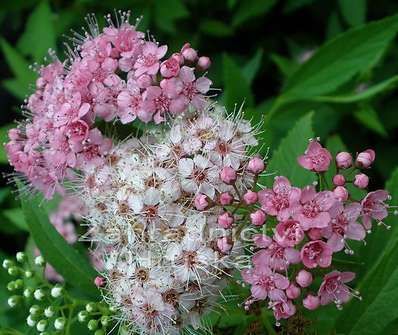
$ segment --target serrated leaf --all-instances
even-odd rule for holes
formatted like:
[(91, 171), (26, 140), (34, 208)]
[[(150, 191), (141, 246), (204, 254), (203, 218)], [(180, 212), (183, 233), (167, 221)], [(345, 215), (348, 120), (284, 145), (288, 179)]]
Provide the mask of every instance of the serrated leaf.
[(226, 53), (223, 57), (223, 61), (224, 83), (225, 87), (224, 92), (224, 99), (225, 105), (229, 111), (234, 109), (235, 104), (240, 105), (244, 102), (246, 106), (251, 107), (254, 103), (254, 98), (251, 91), (249, 83), (243, 74), (241, 69)]
[(263, 55), (263, 49), (260, 48), (254, 55), (244, 66), (242, 70), (242, 72), (248, 83), (251, 84), (260, 68)]
[(277, 0), (243, 0), (240, 4), (236, 10), (236, 14), (234, 16), (232, 20), (232, 26), (236, 27), (240, 25), (246, 21), (250, 19), (264, 14), (270, 10), (277, 2)]
[[(297, 162), (297, 157), (303, 154), (308, 145), (309, 139), (314, 137), (314, 133), (312, 127), (313, 111), (300, 118), (293, 128), (289, 131), (287, 135), (281, 142), (277, 150), (273, 153), (268, 165), (267, 172), (279, 175), (287, 176), (291, 183), (299, 187), (303, 187), (312, 183), (315, 179), (314, 174), (300, 166)], [(271, 187), (273, 183), (273, 177), (265, 177), (264, 181), (260, 181), (260, 184), (264, 184)]]
[(376, 110), (369, 105), (364, 105), (359, 109), (354, 112), (354, 115), (359, 122), (363, 125), (369, 129), (382, 136), (385, 137), (387, 136), (387, 132), (376, 111)]
[(339, 0), (339, 5), (342, 15), (347, 23), (352, 26), (356, 26), (364, 23), (366, 19), (366, 13), (367, 5), (366, 0)]
[(18, 42), (18, 48), (26, 55), (31, 55), (35, 61), (42, 62), (44, 56), (48, 55), (48, 49), (50, 48), (54, 49), (56, 45), (56, 38), (54, 28), (53, 16), (51, 10), (47, 1), (41, 1), (32, 12), (27, 21), (24, 32)]
[(357, 28), (351, 30), (338, 36), (318, 49), (313, 56), (298, 69), (289, 79), (282, 95), (279, 100), (279, 105), (291, 101), (302, 99), (307, 99), (315, 96), (324, 95), (333, 91), (349, 80), (356, 74), (363, 70), (372, 66), (377, 63), (388, 45), (395, 36), (398, 30), (398, 16), (394, 16)]
[(27, 224), (37, 246), (40, 250), (44, 257), (69, 284), (77, 288), (88, 296), (97, 298), (99, 294), (93, 283), (96, 273), (88, 261), (75, 249), (66, 242), (49, 221), (47, 215), (41, 207), (39, 198), (30, 198), (22, 197), (21, 202)]

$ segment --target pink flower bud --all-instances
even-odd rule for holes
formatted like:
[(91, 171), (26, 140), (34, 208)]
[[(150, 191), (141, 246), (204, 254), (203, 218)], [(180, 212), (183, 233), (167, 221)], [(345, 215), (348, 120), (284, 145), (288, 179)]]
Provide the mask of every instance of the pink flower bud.
[(206, 71), (211, 65), (211, 61), (209, 57), (203, 56), (199, 58), (197, 63), (197, 67), (199, 70)]
[(369, 177), (367, 175), (363, 174), (356, 174), (354, 178), (354, 182), (353, 182), (356, 187), (363, 189), (367, 187), (369, 182)]
[(308, 233), (307, 234), (311, 240), (318, 240), (322, 238), (322, 233), (321, 229), (317, 228), (312, 228), (306, 232)]
[(293, 284), (290, 284), (288, 288), (286, 290), (286, 294), (289, 299), (295, 299), (299, 297), (301, 292), (300, 288)]
[(197, 194), (194, 200), (194, 204), (196, 208), (197, 209), (201, 211), (207, 208), (209, 204), (207, 200), (207, 199), (206, 195), (202, 194)]
[(351, 167), (352, 163), (352, 157), (350, 153), (346, 152), (341, 152), (336, 155), (336, 162), (338, 167), (341, 168), (347, 168)]
[(320, 300), (318, 296), (315, 296), (310, 294), (305, 298), (303, 300), (303, 305), (306, 309), (310, 310), (314, 310), (318, 308), (320, 304)]
[(105, 278), (100, 276), (97, 276), (94, 281), (95, 284), (97, 288), (100, 288), (105, 286), (106, 282)]
[(304, 288), (310, 286), (313, 280), (312, 274), (309, 272), (305, 270), (300, 270), (296, 277), (296, 281), (300, 286)]
[(145, 74), (141, 76), (137, 79), (137, 84), (141, 89), (146, 88), (152, 85), (152, 80), (150, 76)]
[(358, 154), (356, 161), (357, 165), (364, 168), (369, 168), (375, 159), (375, 151), (371, 149), (369, 149), (365, 151)]
[(257, 195), (257, 193), (250, 190), (243, 195), (244, 202), (248, 205), (250, 205), (256, 203), (258, 198)]
[(333, 191), (333, 192), (337, 199), (339, 199), (341, 201), (346, 201), (348, 198), (349, 194), (346, 188), (342, 186), (337, 186)]
[(181, 53), (185, 60), (189, 61), (187, 62), (192, 62), (196, 61), (197, 57), (197, 51), (192, 48), (191, 47), (189, 43), (186, 43), (181, 50)]
[(256, 156), (250, 159), (247, 166), (247, 170), (252, 173), (256, 174), (256, 175), (264, 171), (265, 167), (264, 161), (260, 158), (261, 157)]
[(222, 228), (227, 229), (231, 227), (234, 221), (234, 219), (230, 213), (226, 212), (224, 213), (218, 217), (218, 223)]
[(222, 237), (217, 240), (217, 246), (220, 251), (225, 254), (227, 254), (232, 248), (232, 241), (226, 237)]
[(266, 219), (266, 214), (261, 210), (256, 210), (256, 211), (250, 214), (251, 223), (254, 225), (259, 226), (263, 225), (265, 223)]
[(220, 175), (221, 180), (225, 183), (229, 185), (234, 184), (237, 178), (236, 172), (233, 168), (229, 167), (224, 167), (221, 172)]
[(220, 204), (224, 206), (225, 205), (230, 205), (233, 201), (234, 200), (233, 196), (229, 193), (225, 192), (225, 193), (220, 194), (219, 198)]
[(178, 60), (177, 57), (173, 57), (172, 55), (172, 57), (168, 59), (162, 63), (160, 68), (160, 72), (163, 77), (168, 78), (177, 76), (180, 70), (179, 58)]
[(343, 175), (339, 174), (338, 174), (333, 177), (333, 182), (335, 186), (344, 186), (345, 182), (345, 179)]

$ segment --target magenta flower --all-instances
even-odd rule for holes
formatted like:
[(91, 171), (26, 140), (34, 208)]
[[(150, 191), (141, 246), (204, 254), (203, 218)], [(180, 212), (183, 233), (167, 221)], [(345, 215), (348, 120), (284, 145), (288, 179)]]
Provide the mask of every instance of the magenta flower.
[(252, 261), (255, 267), (268, 267), (274, 270), (279, 271), (284, 271), (288, 268), (289, 264), (297, 264), (300, 260), (300, 256), (299, 251), (292, 248), (286, 248), (280, 245), (276, 242), (272, 241), (270, 245), (254, 254), (252, 258)]
[(291, 219), (283, 222), (278, 223), (276, 227), (275, 232), (274, 238), (281, 246), (288, 247), (293, 247), (301, 242), (304, 238), (304, 232), (301, 227), (299, 222)]
[(294, 187), (292, 187), (289, 181), (286, 177), (279, 176), (275, 178), (272, 190), (268, 189), (261, 190), (258, 194), (258, 198), (263, 210), (269, 215), (278, 217), (278, 220), (283, 221), (287, 220), (297, 209), (299, 206), (299, 202), (301, 194), (301, 189)]
[(306, 186), (302, 191), (300, 201), (302, 206), (297, 209), (293, 216), (294, 219), (300, 222), (302, 229), (306, 231), (312, 228), (323, 228), (327, 227), (331, 220), (331, 217), (329, 211), (336, 203), (337, 201), (332, 191), (324, 191), (317, 193), (314, 186)]
[(319, 142), (315, 140), (311, 140), (309, 145), (304, 155), (298, 157), (298, 163), (304, 168), (316, 172), (322, 172), (327, 171), (330, 165), (332, 158), (331, 154), (327, 149), (323, 148)]
[(388, 191), (383, 190), (379, 190), (372, 192), (368, 193), (361, 203), (362, 207), (362, 222), (366, 230), (371, 230), (371, 219), (374, 219), (380, 222), (388, 216), (388, 205), (384, 203), (389, 197)]
[(305, 244), (302, 248), (300, 253), (303, 264), (308, 268), (315, 268), (318, 266), (325, 268), (330, 266), (332, 261), (332, 257), (333, 251), (331, 247), (326, 243), (320, 240), (312, 241)]
[(163, 58), (167, 51), (167, 46), (165, 45), (159, 47), (156, 43), (152, 42), (146, 42), (142, 48), (142, 54), (138, 56), (138, 57), (134, 65), (135, 72), (135, 76), (137, 78), (145, 73), (149, 75), (155, 75), (158, 71), (160, 66), (159, 61), (162, 57)]
[(334, 252), (344, 249), (345, 243), (345, 239), (357, 240), (359, 241), (364, 239), (366, 235), (366, 232), (362, 225), (358, 224), (357, 220), (361, 212), (362, 208), (360, 204), (355, 202), (350, 204), (345, 207), (342, 206), (344, 205), (336, 206), (331, 213), (332, 217), (332, 220), (330, 225), (322, 230), (322, 235), (328, 239), (327, 244), (331, 247)]
[(294, 315), (296, 311), (296, 307), (294, 305), (291, 300), (280, 300), (276, 301), (272, 301), (269, 303), (269, 307), (273, 310), (274, 316), (277, 320), (283, 319), (287, 319)]
[(284, 276), (280, 274), (273, 272), (270, 268), (266, 267), (256, 267), (253, 269), (246, 269), (241, 272), (242, 277), (245, 282), (252, 285), (251, 290), (252, 297), (257, 300), (263, 300), (268, 297), (272, 300), (278, 300), (284, 298), (286, 298), (284, 290), (288, 288), (289, 284), (289, 280)]
[(347, 302), (353, 294), (352, 295), (350, 288), (344, 284), (351, 281), (355, 278), (355, 274), (352, 272), (345, 272), (333, 271), (326, 275), (325, 274), (323, 281), (320, 286), (318, 293), (320, 300), (321, 305), (326, 305), (333, 301), (338, 306)]

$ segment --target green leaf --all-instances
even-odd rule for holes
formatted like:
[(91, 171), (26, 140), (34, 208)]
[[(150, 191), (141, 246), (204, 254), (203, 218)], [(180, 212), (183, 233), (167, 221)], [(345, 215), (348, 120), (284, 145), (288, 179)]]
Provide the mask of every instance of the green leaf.
[(201, 22), (200, 29), (201, 31), (210, 36), (223, 37), (229, 36), (233, 34), (233, 30), (232, 27), (219, 20), (206, 19)]
[(29, 65), (16, 49), (12, 48), (4, 39), (1, 39), (0, 42), (1, 47), (7, 63), (11, 69), (15, 77), (12, 81), (9, 80), (4, 83), (5, 85), (10, 91), (12, 93), (19, 98), (24, 97), (29, 91), (29, 85), (33, 83), (36, 77), (35, 73), (29, 69)]
[(343, 30), (342, 24), (340, 21), (340, 20), (339, 16), (337, 12), (332, 12), (329, 17), (328, 22), (326, 29), (326, 36), (328, 40), (333, 38), (342, 33), (344, 29)]
[(342, 15), (347, 23), (352, 26), (356, 26), (364, 23), (366, 19), (366, 10), (367, 5), (366, 0), (339, 0), (339, 4)]
[(369, 129), (382, 136), (385, 137), (387, 136), (387, 132), (376, 111), (372, 106), (368, 105), (363, 105), (360, 109), (355, 111), (354, 115), (358, 120), (359, 122)]
[(234, 16), (232, 20), (232, 26), (236, 27), (240, 25), (246, 21), (253, 18), (264, 14), (270, 10), (277, 2), (277, 0), (245, 0), (241, 1), (239, 6), (236, 10), (236, 14)]
[(33, 198), (22, 197), (21, 201), (26, 220), (35, 242), (46, 260), (55, 268), (58, 273), (62, 275), (69, 284), (77, 288), (91, 297), (98, 297), (99, 292), (95, 287), (93, 282), (97, 272), (91, 267), (90, 263), (71, 246), (69, 245), (48, 220), (48, 216), (40, 205), (41, 200), (37, 197)]
[(29, 17), (26, 24), (24, 32), (18, 42), (18, 48), (26, 55), (32, 55), (34, 60), (38, 62), (42, 62), (44, 56), (46, 56), (49, 48), (55, 49), (56, 43), (56, 39), (54, 27), (53, 15), (47, 1), (41, 1), (37, 6)]
[(275, 54), (271, 54), (270, 58), (275, 64), (278, 68), (279, 70), (286, 78), (290, 76), (296, 71), (299, 66), (300, 65), (296, 62), (287, 58), (274, 53)]
[(386, 48), (398, 31), (398, 16), (392, 16), (380, 21), (374, 22), (364, 26), (350, 30), (327, 43), (317, 50), (315, 54), (296, 71), (289, 79), (282, 95), (279, 100), (279, 105), (289, 101), (304, 99), (308, 99), (312, 97), (326, 94), (333, 91), (346, 82), (359, 72), (374, 65), (379, 60)]
[(316, 1), (314, 0), (287, 0), (283, 10), (283, 12), (287, 14), (292, 12), (305, 6), (307, 6)]
[(24, 214), (21, 208), (10, 208), (12, 209), (7, 209), (3, 210), (2, 214), (11, 222), (18, 228), (24, 231), (28, 231), (28, 226), (27, 226)]
[(154, 8), (155, 12), (155, 21), (158, 27), (163, 30), (170, 33), (176, 33), (175, 21), (179, 19), (187, 17), (189, 13), (185, 6), (184, 2), (180, 0), (170, 0), (166, 1), (162, 0), (155, 0)]
[(397, 75), (383, 81), (356, 93), (346, 94), (348, 95), (326, 96), (319, 96), (311, 98), (311, 100), (316, 101), (332, 103), (352, 103), (373, 98), (379, 94), (383, 93), (396, 87), (398, 83), (398, 75)]
[(8, 161), (6, 153), (4, 146), (5, 143), (8, 142), (8, 132), (10, 129), (15, 127), (15, 125), (13, 124), (9, 124), (2, 126), (0, 129), (0, 163), (7, 163)]
[(228, 55), (224, 54), (223, 59), (224, 83), (225, 83), (224, 98), (225, 105), (228, 110), (233, 110), (235, 105), (239, 105), (245, 102), (245, 105), (249, 107), (253, 106), (254, 102), (254, 98), (251, 91), (249, 83), (243, 74), (241, 69)]
[[(362, 300), (353, 299), (345, 309), (345, 313), (336, 321), (337, 333), (356, 335), (365, 335), (382, 334), (383, 329), (398, 317), (398, 310), (396, 307), (396, 302), (398, 298), (398, 269), (396, 265), (396, 260), (398, 257), (398, 232), (397, 227), (389, 231), (386, 230), (381, 227), (375, 227), (366, 248), (372, 247), (372, 244), (378, 244), (379, 249), (377, 253), (373, 250), (363, 257), (367, 274), (359, 283), (358, 288), (361, 292)], [(398, 167), (386, 185), (393, 199), (398, 197)], [(384, 221), (388, 224), (396, 226), (396, 217), (392, 216)]]
[(245, 65), (242, 70), (242, 72), (248, 83), (251, 84), (260, 68), (263, 55), (263, 49), (260, 48), (255, 54)]
[[(286, 137), (281, 142), (278, 148), (274, 153), (271, 158), (268, 165), (267, 171), (276, 175), (283, 175), (288, 177), (292, 184), (299, 187), (302, 187), (310, 184), (314, 181), (315, 177), (313, 173), (301, 167), (297, 162), (297, 157), (303, 154), (308, 145), (309, 139), (314, 137), (312, 126), (313, 112), (311, 112), (300, 118), (293, 128), (288, 133)], [(273, 183), (273, 177), (265, 177), (265, 180), (259, 182), (264, 184), (270, 187)]]

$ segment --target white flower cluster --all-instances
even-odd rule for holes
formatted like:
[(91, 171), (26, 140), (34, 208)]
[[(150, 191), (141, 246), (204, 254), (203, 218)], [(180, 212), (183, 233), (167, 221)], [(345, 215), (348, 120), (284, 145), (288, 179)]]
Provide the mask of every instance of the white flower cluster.
[[(161, 135), (129, 140), (117, 146), (109, 156), (108, 165), (98, 168), (86, 178), (81, 196), (88, 209), (87, 221), (89, 225), (88, 238), (99, 246), (103, 251), (109, 303), (121, 310), (124, 322), (137, 332), (143, 334), (178, 334), (186, 326), (201, 327), (201, 316), (215, 305), (220, 292), (225, 286), (225, 279), (231, 274), (235, 257), (244, 252), (239, 242), (233, 242), (233, 230), (220, 228), (216, 220), (222, 212), (222, 206), (213, 206), (204, 211), (198, 211), (194, 205), (194, 197), (200, 193), (206, 195), (210, 201), (215, 202), (222, 192), (228, 192), (238, 199), (238, 193), (243, 194), (254, 182), (244, 171), (250, 148), (257, 144), (251, 124), (239, 118), (229, 118), (223, 108), (214, 107), (204, 112), (192, 112), (171, 121), (170, 128)], [(234, 186), (223, 183), (220, 178), (220, 170), (226, 166), (234, 168), (239, 176)], [(231, 249), (226, 252), (220, 250), (216, 242), (225, 237), (231, 244)]]

